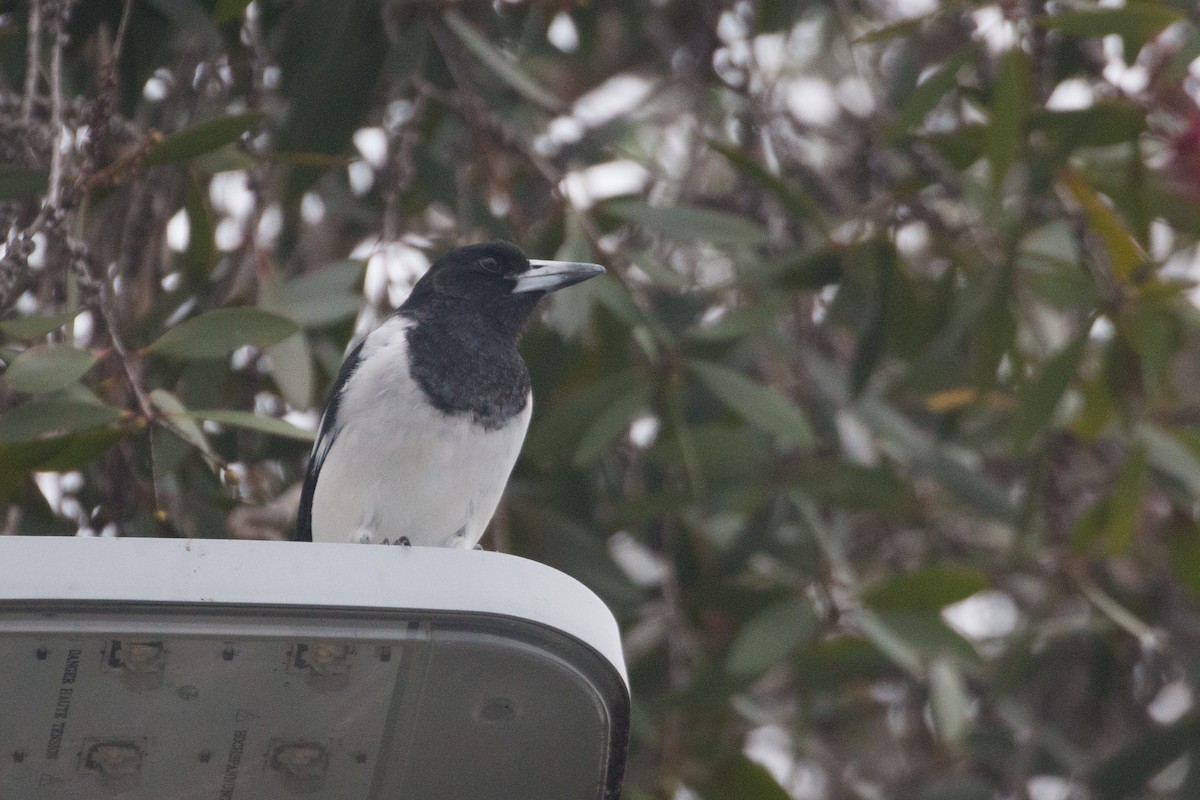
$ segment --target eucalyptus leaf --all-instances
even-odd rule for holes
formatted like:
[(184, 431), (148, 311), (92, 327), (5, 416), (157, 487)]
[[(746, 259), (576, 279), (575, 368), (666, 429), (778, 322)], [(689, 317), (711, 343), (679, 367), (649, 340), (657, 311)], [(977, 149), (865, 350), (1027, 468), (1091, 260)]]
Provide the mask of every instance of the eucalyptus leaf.
[(1181, 483), (1196, 496), (1200, 496), (1200, 457), (1167, 431), (1149, 422), (1144, 422), (1136, 427), (1137, 437), (1145, 449), (1149, 463), (1156, 469), (1162, 471)]
[(0, 323), (0, 330), (12, 337), (24, 340), (38, 339), (72, 321), (76, 317), (76, 312), (63, 312), (54, 314), (11, 318)]
[(713, 363), (701, 361), (691, 361), (689, 368), (710, 392), (750, 424), (776, 437), (780, 444), (787, 447), (812, 445), (813, 434), (807, 418), (801, 408), (774, 388), (759, 384), (735, 371)]
[(276, 135), (270, 157), (293, 167), (285, 172), (285, 184), (282, 190), (284, 204), (295, 209), (304, 191), (329, 170), (349, 163), (345, 153), (377, 90), (377, 83), (389, 51), (388, 35), (396, 36), (393, 53), (414, 53), (412, 60), (392, 61), (388, 81), (402, 82), (420, 65), (427, 35), (421, 14), (408, 16), (406, 24), (388, 26), (382, 23), (379, 4), (363, 0), (312, 0), (291, 6), (271, 33), (282, 76), (278, 92), (288, 104), (288, 113)]
[(917, 33), (920, 29), (933, 15), (911, 17), (873, 29), (853, 39), (853, 44), (864, 44), (878, 42), (884, 42), (898, 38), (906, 38)]
[(786, 312), (785, 304), (767, 302), (732, 310), (712, 324), (695, 325), (685, 331), (685, 336), (692, 341), (707, 342), (736, 341), (758, 334), (778, 320), (778, 316)]
[(0, 485), (18, 482), (33, 471), (67, 471), (81, 468), (105, 452), (123, 436), (122, 431), (117, 426), (102, 426), (71, 433), (53, 434), (25, 442), (0, 444)]
[(987, 126), (981, 123), (971, 123), (962, 125), (950, 132), (931, 132), (921, 134), (920, 140), (930, 145), (956, 170), (965, 170), (984, 156), (989, 133)]
[(1040, 22), (1047, 28), (1055, 29), (1071, 35), (1091, 37), (1112, 34), (1134, 33), (1140, 36), (1149, 36), (1184, 18), (1183, 12), (1166, 4), (1154, 3), (1135, 3), (1122, 7), (1101, 7), (1065, 10), (1055, 14), (1041, 18)]
[(1099, 763), (1088, 780), (1089, 786), (1100, 800), (1118, 800), (1138, 796), (1141, 789), (1148, 781), (1189, 750), (1193, 750), (1200, 739), (1200, 714), (1193, 711), (1166, 725), (1152, 728), (1131, 739), (1122, 747)]
[(864, 398), (856, 407), (856, 412), (865, 424), (879, 435), (887, 449), (900, 461), (922, 471), (945, 488), (947, 492), (966, 508), (985, 516), (1005, 521), (1015, 520), (1016, 507), (1001, 487), (975, 467), (967, 463), (960, 452), (939, 446), (928, 434), (918, 428), (892, 407), (872, 398)]
[(1134, 2), (1122, 7), (1098, 7), (1064, 10), (1058, 13), (1040, 18), (1041, 25), (1075, 37), (1100, 37), (1111, 34), (1119, 35), (1124, 43), (1124, 58), (1129, 63), (1133, 63), (1143, 44), (1170, 25), (1185, 18), (1183, 12), (1166, 4), (1143, 2)]
[(962, 47), (948, 58), (945, 62), (930, 73), (908, 96), (898, 111), (893, 122), (893, 129), (899, 133), (907, 133), (912, 129), (920, 126), (928, 114), (947, 93), (956, 86), (958, 73), (979, 54), (979, 43), (972, 42)]
[(200, 425), (193, 419), (181, 401), (167, 390), (159, 388), (152, 391), (149, 396), (156, 409), (168, 418), (171, 424), (171, 432), (201, 452), (210, 463), (215, 462), (215, 454)]
[(365, 304), (365, 298), (360, 294), (352, 294), (344, 292), (330, 294), (324, 297), (314, 296), (295, 296), (290, 298), (280, 297), (277, 308), (279, 312), (307, 329), (325, 327), (355, 317)]
[(938, 658), (948, 658), (961, 665), (978, 665), (979, 656), (974, 646), (946, 623), (937, 611), (900, 611), (886, 610), (872, 613), (876, 615), (880, 625), (905, 645), (909, 656), (916, 655), (927, 671), (928, 665)]
[(605, 211), (620, 219), (667, 237), (684, 241), (706, 241), (714, 244), (735, 245), (758, 245), (769, 241), (769, 234), (756, 223), (742, 217), (719, 211), (680, 205), (665, 207), (655, 207), (638, 200), (620, 200), (607, 203), (604, 207)]
[(806, 598), (796, 597), (768, 607), (754, 616), (742, 626), (734, 640), (725, 661), (726, 670), (737, 676), (757, 675), (782, 662), (795, 649), (812, 639), (816, 632), (817, 620), (811, 604)]
[(1029, 121), (1032, 128), (1042, 131), (1065, 152), (1081, 147), (1101, 147), (1128, 143), (1145, 129), (1145, 110), (1131, 103), (1102, 102), (1089, 108), (1068, 110), (1039, 110), (1031, 114)]
[(866, 466), (835, 458), (807, 458), (797, 477), (799, 487), (808, 495), (820, 503), (849, 510), (869, 510), (887, 514), (890, 519), (897, 520), (909, 517), (917, 512), (918, 506), (910, 485), (887, 462), (874, 466)]
[(1112, 270), (1118, 278), (1127, 281), (1133, 277), (1136, 270), (1147, 261), (1147, 256), (1121, 219), (1079, 172), (1072, 170), (1062, 172), (1062, 179), (1083, 208), (1089, 223), (1105, 244)]
[(251, 0), (217, 0), (213, 12), (213, 20), (218, 23), (224, 23), (241, 17), (245, 12), (246, 8), (249, 4)]
[(525, 71), (513, 58), (493, 45), (489, 40), (477, 32), (459, 11), (451, 9), (443, 12), (443, 21), (465, 47), (498, 78), (528, 100), (550, 111), (559, 112), (565, 107), (562, 101)]
[(88, 401), (66, 396), (53, 396), (25, 403), (0, 415), (0, 444), (13, 444), (32, 441), (46, 436), (77, 433), (110, 425), (121, 419), (123, 415), (122, 410), (99, 402)]
[(315, 391), (316, 378), (312, 353), (308, 337), (302, 332), (293, 335), (270, 347), (267, 351), (270, 367), (270, 373), (281, 393), (292, 405), (303, 408), (311, 405)]
[(1139, 447), (1132, 451), (1118, 473), (1110, 490), (1082, 514), (1071, 531), (1070, 542), (1073, 548), (1080, 552), (1098, 551), (1109, 554), (1124, 554), (1130, 551), (1141, 512), (1142, 502), (1148, 471), (1148, 460), (1145, 450)]
[[(611, 405), (630, 395), (644, 392), (645, 382), (638, 370), (628, 369), (580, 386), (555, 403), (553, 411), (535, 419), (525, 442), (524, 451), (534, 457), (552, 460), (577, 452), (581, 440), (588, 432), (588, 423), (603, 416)], [(592, 436), (600, 441), (600, 447), (608, 442), (598, 433)], [(605, 429), (606, 434), (611, 432), (611, 426)]]
[(365, 261), (353, 259), (333, 261), (322, 268), (301, 274), (284, 282), (279, 289), (280, 300), (285, 303), (314, 300), (341, 292), (349, 292), (356, 293), (360, 291), (366, 265)]
[(652, 281), (657, 285), (681, 289), (689, 284), (688, 279), (669, 265), (650, 253), (641, 253), (632, 264), (640, 270)]
[(251, 412), (226, 409), (187, 410), (186, 415), (198, 419), (215, 422), (225, 425), (252, 430), (272, 435), (311, 443), (315, 438), (315, 432), (297, 426), (282, 419), (262, 415)]
[(1015, 445), (1022, 449), (1032, 437), (1043, 431), (1050, 422), (1064, 394), (1075, 376), (1089, 339), (1085, 334), (1071, 341), (1059, 352), (1048, 359), (1038, 374), (1024, 385), (1018, 397), (1018, 403), (1012, 428), (1012, 434)]
[(1018, 47), (1014, 47), (1002, 57), (994, 86), (988, 124), (987, 148), (993, 188), (998, 189), (1002, 184), (1011, 166), (1024, 146), (1025, 124), (1031, 92), (1031, 68), (1028, 55)]
[(170, 329), (148, 347), (151, 353), (179, 359), (217, 359), (226, 357), (241, 346), (248, 345), (264, 348), (281, 341), (297, 331), (299, 327), (295, 322), (280, 315), (249, 307), (233, 307), (213, 310), (192, 318)]
[(185, 274), (192, 285), (198, 286), (209, 276), (216, 263), (216, 253), (214, 225), (205, 190), (195, 169), (188, 169), (185, 187), (185, 210), (188, 218), (189, 232), (188, 245), (182, 257)]
[(4, 375), (5, 382), (13, 389), (27, 393), (45, 393), (59, 390), (80, 379), (96, 362), (96, 357), (93, 353), (62, 344), (40, 344), (27, 349), (10, 364)]
[(577, 466), (584, 466), (593, 460), (618, 437), (627, 431), (635, 416), (644, 409), (651, 396), (652, 387), (645, 384), (638, 384), (613, 399), (606, 408), (588, 422), (575, 450), (572, 462)]
[(143, 163), (150, 167), (186, 161), (219, 148), (236, 140), (262, 123), (265, 117), (262, 112), (253, 111), (230, 115), (199, 123), (163, 137), (149, 152)]
[(748, 153), (735, 145), (709, 140), (709, 147), (724, 157), (732, 166), (749, 179), (758, 184), (775, 198), (780, 204), (794, 215), (815, 223), (822, 223), (824, 215), (819, 205), (802, 187), (786, 181), (768, 170)]
[(704, 796), (726, 800), (790, 800), (790, 796), (765, 767), (739, 754), (731, 761), (721, 766), (714, 778), (714, 793)]
[(814, 251), (788, 255), (766, 261), (743, 270), (739, 276), (739, 282), (750, 285), (769, 284), (786, 291), (815, 291), (839, 282), (843, 277), (844, 254), (835, 248), (822, 248)]
[(940, 657), (933, 660), (929, 667), (930, 704), (935, 732), (942, 741), (950, 743), (958, 743), (962, 741), (969, 727), (969, 699), (964, 680), (956, 664), (948, 658)]
[(989, 587), (991, 582), (986, 572), (974, 567), (951, 565), (934, 565), (903, 575), (891, 578), (865, 591), (862, 600), (873, 608), (883, 611), (938, 611)]

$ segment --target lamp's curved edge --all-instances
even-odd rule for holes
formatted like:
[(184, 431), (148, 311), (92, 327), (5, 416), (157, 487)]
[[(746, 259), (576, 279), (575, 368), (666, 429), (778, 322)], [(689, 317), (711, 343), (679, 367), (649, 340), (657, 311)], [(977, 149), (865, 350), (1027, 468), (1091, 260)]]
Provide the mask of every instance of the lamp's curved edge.
[(207, 539), (96, 538), (13, 536), (0, 538), (0, 601), (118, 601), (405, 609), (485, 614), (516, 618), (557, 629), (588, 645), (612, 665), (628, 691), (628, 681), (617, 623), (604, 602), (576, 579), (543, 564), (503, 553), (443, 548)]

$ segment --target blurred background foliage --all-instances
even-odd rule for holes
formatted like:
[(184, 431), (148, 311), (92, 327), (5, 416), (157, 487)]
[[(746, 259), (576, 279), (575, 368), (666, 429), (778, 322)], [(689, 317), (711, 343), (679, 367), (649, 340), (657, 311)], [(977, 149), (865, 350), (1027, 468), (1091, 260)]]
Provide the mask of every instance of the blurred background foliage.
[(625, 796), (629, 800), (1200, 798), (1200, 326), (1197, 249), (1200, 232), (1200, 14), (1192, 2), (845, 0), (620, 0), (460, 3), (437, 0), (8, 0), (0, 3), (0, 253), (0, 485), (6, 534), (284, 537), (290, 533), (301, 472), (321, 404), (347, 344), (391, 311), (432, 258), (461, 243), (504, 237), (536, 256), (600, 260), (610, 274), (554, 298), (522, 344), (538, 396), (531, 433), (488, 542), (571, 572), (609, 602), (623, 625), (636, 709)]

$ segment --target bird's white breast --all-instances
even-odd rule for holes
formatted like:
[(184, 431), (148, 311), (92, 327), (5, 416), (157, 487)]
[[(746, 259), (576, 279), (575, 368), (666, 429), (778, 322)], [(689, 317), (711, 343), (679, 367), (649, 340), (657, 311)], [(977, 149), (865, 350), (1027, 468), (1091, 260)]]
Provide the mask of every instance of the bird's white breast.
[(465, 415), (447, 415), (432, 406), (410, 374), (406, 331), (413, 321), (394, 316), (366, 337), (359, 363), (342, 390), (333, 439), (323, 458), (313, 500), (312, 523), (313, 541), (396, 543), (403, 537), (414, 545), (473, 547), (478, 542), (494, 512), (520, 450), (532, 411), (532, 396), (518, 415), (500, 429), (488, 431)]

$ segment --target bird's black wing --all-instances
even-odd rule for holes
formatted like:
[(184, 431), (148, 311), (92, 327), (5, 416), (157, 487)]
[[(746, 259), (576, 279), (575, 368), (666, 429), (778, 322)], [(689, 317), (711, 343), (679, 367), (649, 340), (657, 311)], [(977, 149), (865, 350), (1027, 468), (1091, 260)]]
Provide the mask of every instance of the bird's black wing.
[(337, 414), (344, 386), (359, 364), (363, 342), (359, 342), (345, 358), (330, 393), (328, 401), (308, 463), (299, 507), (295, 539), (299, 541), (312, 541), (312, 504), (321, 466), (335, 438), (338, 429)]

